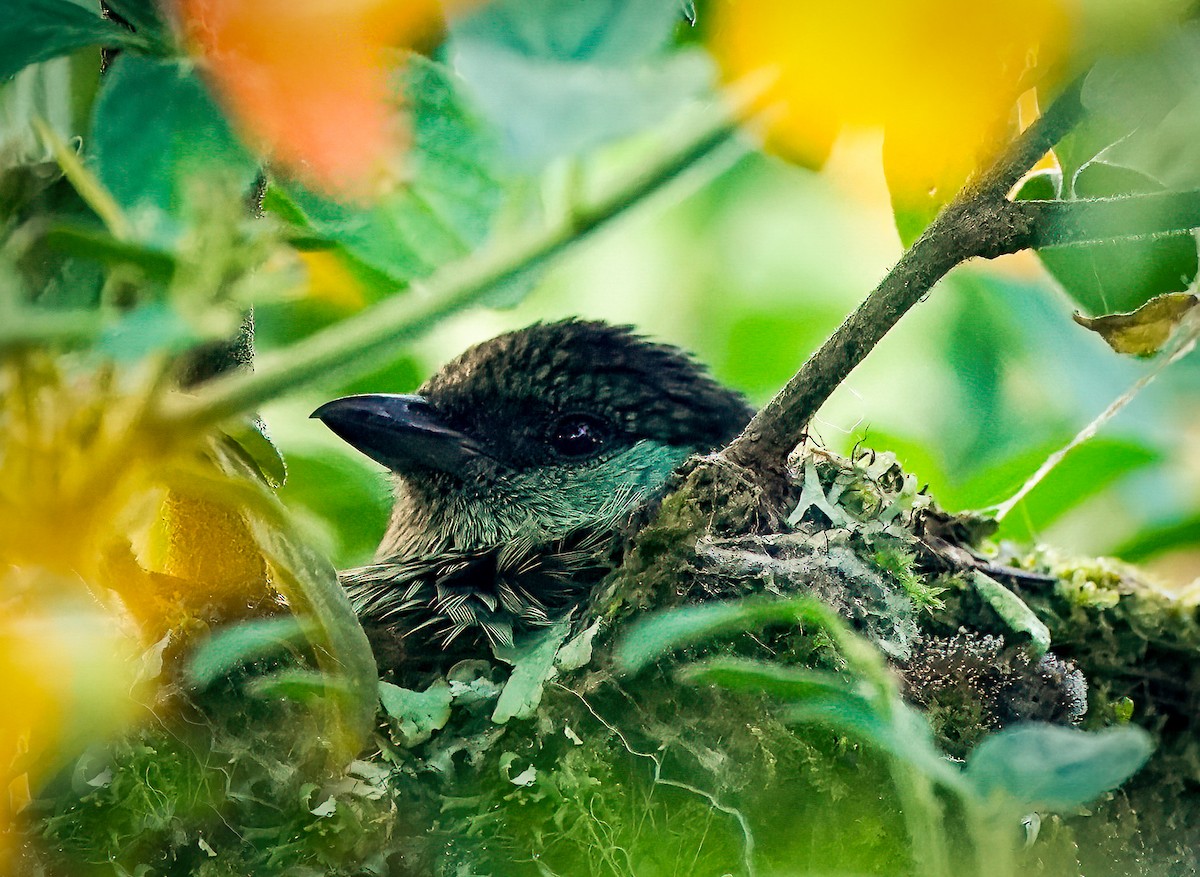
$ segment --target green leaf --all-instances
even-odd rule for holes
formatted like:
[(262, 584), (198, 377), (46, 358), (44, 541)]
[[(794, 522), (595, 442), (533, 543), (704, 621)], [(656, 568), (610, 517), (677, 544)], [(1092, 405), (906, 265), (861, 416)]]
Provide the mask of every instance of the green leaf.
[[(1127, 475), (1162, 461), (1162, 453), (1134, 440), (1095, 438), (1073, 449), (1065, 458), (1001, 523), (1000, 537), (1028, 541), (1050, 524)], [(1031, 449), (1022, 451), (977, 473), (955, 492), (955, 500), (963, 508), (985, 508), (1001, 502), (1014, 494), (1051, 454), (1063, 447), (1069, 437), (1050, 441)]]
[(0, 84), (0, 216), (16, 215), (34, 197), (61, 179), (64, 174), (56, 161), (53, 148), (35, 128), (36, 123), (45, 124), (61, 141), (70, 142), (88, 127), (92, 99), (99, 80), (99, 52), (59, 58), (25, 68), (10, 81)]
[(120, 45), (136, 41), (130, 33), (116, 24), (101, 17), (98, 5), (81, 0), (22, 0), (6, 6), (4, 13), (4, 26), (0, 30), (0, 82), (9, 79), (27, 65), (51, 59), (91, 45)]
[(315, 670), (290, 669), (251, 679), (246, 683), (246, 690), (253, 696), (265, 699), (284, 699), (304, 704), (317, 704), (330, 698), (343, 701), (352, 694), (346, 679)]
[(387, 715), (398, 723), (397, 731), (403, 745), (407, 747), (415, 746), (429, 739), (435, 730), (440, 730), (450, 718), (452, 698), (451, 689), (446, 680), (437, 680), (424, 691), (415, 691), (384, 682), (379, 682), (379, 694), (381, 703)]
[(598, 620), (563, 645), (558, 651), (555, 658), (555, 665), (559, 670), (570, 671), (579, 669), (587, 665), (591, 660), (593, 652), (593, 641), (600, 628), (600, 621)]
[(332, 565), (287, 525), (283, 508), (263, 486), (260, 493), (266, 507), (259, 509), (246, 508), (246, 517), (255, 541), (272, 568), (274, 584), (287, 598), (293, 610), (311, 624), (312, 640), (317, 647), (317, 658), (337, 707), (337, 743), (343, 754), (354, 755), (369, 737), (375, 722), (378, 674), (370, 645)]
[(988, 603), (1010, 629), (1029, 637), (1033, 654), (1039, 657), (1047, 653), (1051, 644), (1051, 635), (1049, 629), (1019, 597), (1013, 592), (982, 572), (976, 571), (972, 578), (973, 585), (978, 594)]
[(536, 167), (558, 156), (579, 154), (609, 141), (658, 125), (686, 100), (710, 90), (715, 76), (707, 56), (699, 52), (663, 53), (683, 15), (674, 0), (602, 0), (586, 3), (563, 3), (552, 0), (498, 0), (453, 26), (450, 56), (488, 116), (504, 131), (504, 147), (518, 160)]
[(229, 440), (258, 470), (266, 484), (277, 489), (287, 482), (287, 466), (279, 450), (266, 431), (266, 424), (260, 419), (256, 417), (251, 420), (239, 421), (224, 429), (223, 433)]
[(304, 643), (306, 638), (305, 627), (298, 618), (291, 616), (243, 622), (217, 631), (195, 649), (186, 662), (185, 674), (190, 683), (199, 688), (205, 688), (238, 667), (294, 648)]
[(564, 3), (559, 0), (494, 0), (479, 11), (453, 25), (454, 38), (468, 37), (497, 45), (526, 56), (569, 62), (591, 61), (615, 67), (639, 61), (663, 50), (683, 16), (677, 0), (593, 0), (587, 3)]
[(189, 205), (201, 197), (210, 197), (214, 180), (240, 191), (247, 191), (258, 173), (258, 164), (236, 139), (225, 119), (188, 63), (122, 55), (107, 73), (95, 109), (90, 162), (99, 179), (131, 218), (138, 239), (167, 248), (182, 231)]
[[(1047, 269), (1081, 307), (1091, 314), (1134, 310), (1159, 294), (1187, 289), (1197, 276), (1197, 243), (1190, 232), (1151, 238), (1042, 249), (1037, 254)], [(1078, 172), (1064, 199), (1103, 198), (1163, 191), (1163, 184), (1137, 170), (1111, 163), (1111, 152), (1106, 152), (1104, 161), (1089, 161)], [(1044, 196), (1044, 178), (1035, 176), (1026, 181), (1016, 196), (1021, 199)]]
[(998, 537), (1030, 541), (1052, 523), (1128, 475), (1162, 461), (1163, 453), (1132, 441), (1093, 439), (1071, 451), (1066, 457), (1002, 522)]
[(1158, 554), (1180, 549), (1193, 547), (1200, 543), (1200, 514), (1194, 514), (1171, 521), (1148, 527), (1114, 549), (1113, 554), (1131, 563), (1142, 563)]
[(580, 155), (615, 140), (657, 127), (688, 102), (710, 92), (715, 78), (710, 60), (699, 52), (681, 52), (648, 67), (611, 68), (589, 63), (572, 63), (528, 57), (498, 46), (469, 39), (455, 40), (453, 57), (456, 69), (463, 75), (485, 114), (503, 131), (505, 149), (519, 164), (538, 170), (557, 157)]
[(193, 347), (204, 339), (194, 328), (169, 302), (150, 302), (133, 309), (107, 328), (102, 334), (97, 347), (98, 352), (119, 362), (135, 362), (154, 352), (178, 353)]
[(614, 656), (617, 667), (624, 673), (637, 673), (655, 661), (681, 648), (720, 636), (759, 628), (768, 624), (797, 624), (809, 623), (831, 635), (853, 671), (874, 676), (881, 660), (873, 647), (850, 632), (844, 621), (818, 600), (807, 597), (785, 599), (748, 599), (674, 608), (654, 613), (634, 622), (617, 645)]
[(386, 292), (396, 291), (407, 280), (428, 275), (440, 266), (473, 252), (487, 235), (504, 192), (495, 167), (496, 145), (493, 134), (471, 111), (456, 90), (451, 76), (443, 67), (415, 56), (406, 63), (404, 85), (412, 114), (413, 144), (405, 159), (410, 170), (408, 184), (369, 206), (338, 202), (308, 190), (296, 182), (281, 183), (270, 195), (268, 205), (275, 213), (294, 222), (302, 216), (305, 229), (344, 246), (349, 253), (392, 280)]
[(545, 684), (553, 678), (556, 672), (554, 659), (570, 630), (569, 621), (564, 621), (532, 634), (511, 648), (495, 648), (497, 658), (513, 665), (513, 671), (503, 688), (491, 718), (496, 724), (503, 724), (513, 718), (522, 719), (531, 717), (540, 702)]
[(121, 240), (99, 227), (90, 227), (78, 222), (63, 222), (48, 228), (44, 239), (48, 246), (59, 252), (92, 260), (108, 267), (125, 265), (134, 266), (141, 270), (149, 281), (164, 283), (170, 280), (175, 271), (176, 263), (172, 255), (159, 249)]
[(845, 678), (835, 673), (734, 658), (723, 658), (685, 666), (677, 671), (676, 676), (684, 683), (714, 685), (732, 690), (762, 693), (777, 699), (791, 701), (807, 700), (815, 697), (834, 698), (841, 697), (862, 698)]
[(1086, 77), (1081, 97), (1088, 119), (1094, 122), (1091, 132), (1097, 150), (1089, 159), (1103, 151), (1103, 161), (1131, 168), (1170, 188), (1185, 189), (1200, 187), (1200, 170), (1189, 154), (1200, 133), (1200, 22), (1193, 20), (1169, 31), (1164, 38), (1145, 46), (1141, 51), (1102, 58)]
[(928, 724), (922, 716), (897, 698), (890, 706), (890, 715), (883, 712), (866, 699), (831, 691), (814, 695), (783, 710), (780, 716), (786, 721), (798, 724), (814, 724), (850, 737), (911, 767), (948, 787), (962, 789), (961, 772), (938, 751)]
[(361, 462), (337, 450), (289, 449), (285, 444), (289, 477), (279, 493), (280, 498), (291, 508), (301, 507), (321, 519), (337, 538), (336, 560), (340, 568), (364, 562), (373, 553), (386, 527), (391, 505), (391, 496), (387, 481), (380, 470), (365, 460)]
[(966, 769), (967, 778), (983, 796), (1004, 795), (1018, 808), (1041, 808), (1058, 811), (1070, 810), (1085, 805), (1103, 793), (1117, 787), (1141, 768), (1154, 750), (1150, 735), (1140, 727), (1128, 725), (1090, 733), (1056, 725), (1030, 723), (1009, 728), (988, 737), (970, 754)]
[(1062, 189), (1062, 172), (1057, 169), (1043, 169), (1030, 174), (1022, 180), (1017, 191), (1014, 195), (1014, 200), (1056, 200), (1061, 197)]

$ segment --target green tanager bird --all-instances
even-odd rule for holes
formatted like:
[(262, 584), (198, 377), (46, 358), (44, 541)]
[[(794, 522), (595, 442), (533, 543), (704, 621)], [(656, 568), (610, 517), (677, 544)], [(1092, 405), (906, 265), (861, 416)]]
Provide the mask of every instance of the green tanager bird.
[(527, 327), (473, 346), (434, 375), (413, 395), (372, 394), (343, 397), (327, 403), (312, 413), (342, 439), (392, 471), (397, 492), (390, 522), (372, 564), (342, 573), (343, 582), (371, 638), (381, 667), (418, 660), (465, 642), (511, 645), (515, 632), (552, 623), (578, 604), (614, 565), (634, 514), (661, 495), (671, 473), (690, 455), (718, 448), (737, 435), (753, 413), (741, 395), (720, 385), (679, 348), (646, 340), (628, 328), (590, 321), (570, 320)]

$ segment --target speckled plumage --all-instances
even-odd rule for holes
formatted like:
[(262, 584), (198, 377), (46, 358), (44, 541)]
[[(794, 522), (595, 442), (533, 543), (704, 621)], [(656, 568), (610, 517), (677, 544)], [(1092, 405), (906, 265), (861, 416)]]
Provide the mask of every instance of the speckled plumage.
[[(635, 511), (660, 492), (669, 475), (689, 454), (717, 448), (737, 434), (752, 413), (741, 396), (720, 385), (679, 349), (645, 340), (627, 327), (573, 320), (530, 326), (472, 347), (432, 376), (419, 391), (432, 416), (477, 449), (460, 469), (450, 472), (402, 461), (396, 465), (397, 497), (390, 524), (373, 564), (343, 573), (343, 580), (365, 622), (399, 632), (411, 642), (445, 643), (478, 632), (496, 645), (511, 642), (514, 628), (547, 623), (578, 601), (611, 564), (616, 537)], [(605, 436), (598, 452), (584, 459), (563, 458), (549, 438), (563, 418), (584, 416)]]

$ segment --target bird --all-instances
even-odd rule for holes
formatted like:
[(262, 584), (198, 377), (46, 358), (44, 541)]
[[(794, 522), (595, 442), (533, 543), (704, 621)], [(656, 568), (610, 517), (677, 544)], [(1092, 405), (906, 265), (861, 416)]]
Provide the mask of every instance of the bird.
[(520, 634), (562, 620), (616, 564), (635, 517), (662, 494), (672, 473), (690, 456), (720, 448), (740, 432), (754, 413), (742, 395), (716, 381), (695, 359), (677, 347), (649, 340), (630, 327), (589, 320), (572, 319), (530, 325), (477, 344), (443, 366), (412, 395), (380, 393), (338, 397), (311, 414), (353, 447), (390, 470), (396, 492), (388, 526), (372, 562), (339, 575), (383, 668), (455, 653), (454, 645), (511, 647)]

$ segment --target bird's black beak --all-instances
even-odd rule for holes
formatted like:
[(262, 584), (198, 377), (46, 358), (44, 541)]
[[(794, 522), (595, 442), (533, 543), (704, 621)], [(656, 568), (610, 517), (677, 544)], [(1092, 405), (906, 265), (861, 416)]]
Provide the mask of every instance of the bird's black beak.
[(472, 461), (483, 455), (482, 449), (470, 437), (446, 424), (426, 399), (415, 395), (367, 394), (337, 398), (319, 407), (309, 416), (319, 419), (337, 435), (359, 451), (394, 471), (403, 473), (416, 468), (434, 469), (462, 477)]

